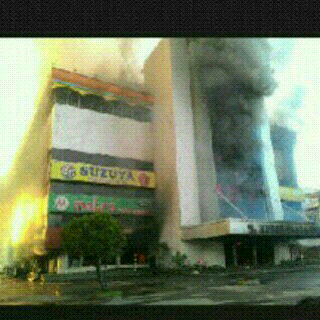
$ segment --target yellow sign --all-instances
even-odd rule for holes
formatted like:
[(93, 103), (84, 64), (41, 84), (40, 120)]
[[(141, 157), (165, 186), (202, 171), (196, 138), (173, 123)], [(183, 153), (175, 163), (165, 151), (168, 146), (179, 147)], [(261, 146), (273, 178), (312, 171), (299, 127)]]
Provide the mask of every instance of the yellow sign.
[(80, 181), (96, 183), (100, 184), (123, 185), (150, 188), (155, 188), (156, 184), (155, 179), (155, 172), (135, 170), (124, 168), (96, 166), (96, 165), (81, 163), (74, 163), (52, 160), (51, 163), (51, 179), (74, 181)]
[(297, 202), (301, 202), (305, 200), (305, 195), (302, 189), (296, 188), (286, 187), (280, 186), (280, 196), (281, 200), (288, 201)]

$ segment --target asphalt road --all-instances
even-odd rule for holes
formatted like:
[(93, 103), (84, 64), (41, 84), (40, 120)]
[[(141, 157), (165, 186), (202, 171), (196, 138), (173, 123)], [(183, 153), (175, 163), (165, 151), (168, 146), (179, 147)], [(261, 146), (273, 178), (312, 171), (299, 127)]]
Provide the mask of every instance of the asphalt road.
[(250, 278), (243, 275), (210, 275), (174, 276), (130, 277), (108, 282), (109, 291), (103, 293), (96, 281), (65, 283), (48, 283), (32, 282), (2, 277), (0, 281), (0, 305), (82, 305), (129, 305), (133, 304), (146, 305), (239, 305), (295, 305), (304, 298), (311, 297), (320, 297), (320, 268), (309, 268), (299, 271), (267, 273), (252, 273)]

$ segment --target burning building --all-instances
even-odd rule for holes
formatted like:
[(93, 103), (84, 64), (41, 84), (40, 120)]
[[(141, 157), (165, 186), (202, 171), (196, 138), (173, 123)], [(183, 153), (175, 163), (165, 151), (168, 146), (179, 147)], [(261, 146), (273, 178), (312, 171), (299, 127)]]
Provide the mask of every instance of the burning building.
[(74, 73), (58, 69), (53, 69), (52, 78), (52, 100), (53, 130), (52, 147), (47, 151), (50, 162), (48, 190), (48, 225), (45, 244), (49, 270), (62, 272), (71, 266), (86, 266), (86, 257), (72, 257), (62, 256), (60, 234), (63, 227), (70, 219), (94, 212), (111, 212), (123, 226), (128, 239), (128, 244), (121, 259), (122, 264), (133, 264), (134, 254), (148, 256), (149, 244), (153, 241), (155, 228), (154, 213), (154, 191), (156, 184), (153, 163), (153, 151), (151, 123), (151, 115), (153, 98), (149, 95), (122, 88)]
[(160, 242), (166, 242), (173, 252), (179, 251), (186, 253), (193, 264), (200, 258), (210, 265), (218, 264), (224, 266), (251, 264), (279, 263), (292, 257), (290, 250), (290, 242), (297, 238), (319, 237), (320, 229), (306, 220), (299, 210), (303, 196), (297, 187), (292, 155), (294, 136), (283, 128), (275, 127), (271, 129), (263, 97), (272, 94), (276, 87), (270, 66), (270, 49), (265, 39), (218, 38), (200, 39), (177, 39), (163, 40), (146, 61), (144, 69), (146, 89), (155, 96), (154, 115), (154, 165), (157, 177), (156, 201), (164, 207)]

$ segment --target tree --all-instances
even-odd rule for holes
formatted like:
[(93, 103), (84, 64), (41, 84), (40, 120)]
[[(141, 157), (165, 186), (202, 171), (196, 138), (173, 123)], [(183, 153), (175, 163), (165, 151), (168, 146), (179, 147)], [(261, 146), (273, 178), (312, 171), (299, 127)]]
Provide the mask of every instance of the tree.
[(117, 256), (120, 252), (125, 242), (125, 238), (120, 224), (117, 219), (113, 217), (108, 213), (94, 213), (96, 214), (85, 215), (80, 218), (74, 218), (65, 226), (62, 232), (62, 246), (66, 253), (90, 258), (90, 262), (95, 266), (98, 280), (102, 287), (104, 287), (105, 283), (102, 278), (101, 267), (101, 263), (102, 259), (109, 261)]

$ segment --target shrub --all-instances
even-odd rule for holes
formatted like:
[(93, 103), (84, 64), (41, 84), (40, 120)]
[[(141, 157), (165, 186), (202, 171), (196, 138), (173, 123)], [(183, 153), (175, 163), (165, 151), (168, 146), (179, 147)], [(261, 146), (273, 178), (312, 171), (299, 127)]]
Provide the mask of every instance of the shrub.
[(178, 269), (181, 269), (184, 265), (187, 258), (187, 255), (185, 254), (181, 254), (180, 250), (179, 252), (178, 250), (174, 256), (172, 256), (172, 260), (175, 264)]

